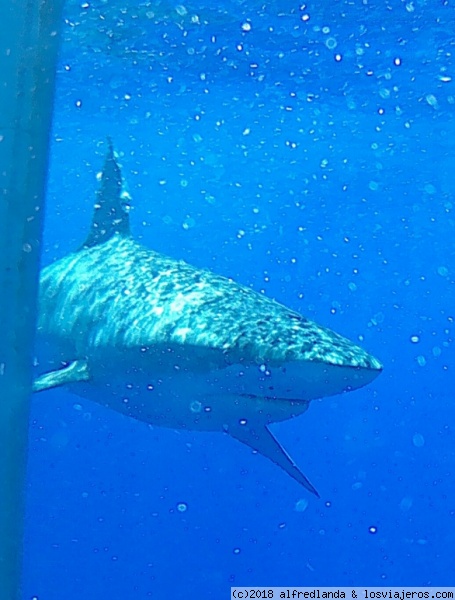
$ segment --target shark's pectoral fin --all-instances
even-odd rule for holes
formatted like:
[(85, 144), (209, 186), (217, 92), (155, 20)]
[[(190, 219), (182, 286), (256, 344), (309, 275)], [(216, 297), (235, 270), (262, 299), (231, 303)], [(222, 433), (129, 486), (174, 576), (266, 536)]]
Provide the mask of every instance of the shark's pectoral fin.
[(320, 497), (318, 492), (302, 472), (298, 468), (267, 427), (268, 426), (261, 426), (256, 429), (252, 429), (246, 426), (239, 425), (234, 427), (230, 426), (225, 430), (230, 435), (272, 461), (280, 467), (299, 483), (318, 497)]
[(85, 360), (77, 360), (72, 362), (64, 368), (46, 373), (38, 377), (33, 384), (33, 392), (39, 392), (60, 386), (66, 385), (83, 381), (88, 381), (90, 377), (87, 361)]

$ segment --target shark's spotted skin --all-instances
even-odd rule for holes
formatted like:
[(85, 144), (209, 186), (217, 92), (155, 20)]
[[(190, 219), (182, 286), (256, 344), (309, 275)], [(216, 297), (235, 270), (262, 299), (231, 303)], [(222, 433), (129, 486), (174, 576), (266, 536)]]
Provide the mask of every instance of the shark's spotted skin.
[(71, 363), (38, 378), (34, 386), (37, 391), (65, 384), (76, 393), (146, 422), (176, 428), (225, 431), (270, 458), (311, 491), (315, 490), (282, 449), (267, 428), (268, 424), (293, 417), (305, 411), (310, 400), (362, 387), (374, 379), (381, 371), (381, 363), (358, 346), (266, 297), (225, 278), (162, 255), (140, 245), (130, 236), (128, 217), (123, 211), (120, 171), (111, 149), (106, 164), (91, 231), (84, 247), (43, 270), (40, 285), (39, 339), (54, 364)]

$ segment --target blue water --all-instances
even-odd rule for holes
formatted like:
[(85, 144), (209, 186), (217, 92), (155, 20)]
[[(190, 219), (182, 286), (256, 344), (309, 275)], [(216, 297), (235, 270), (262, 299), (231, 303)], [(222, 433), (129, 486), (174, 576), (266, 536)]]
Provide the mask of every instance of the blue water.
[(384, 362), (384, 373), (372, 384), (358, 392), (314, 402), (305, 416), (272, 427), (276, 435), (322, 495), (318, 501), (271, 463), (221, 434), (179, 432), (149, 427), (57, 389), (38, 396), (33, 403), (28, 491), (24, 598), (44, 600), (227, 599), (231, 585), (406, 586), (453, 585), (455, 576), (454, 429), (455, 210), (455, 9), (453, 1), (402, 1), (249, 2), (221, 0), (215, 4), (191, 2), (181, 3), (67, 5), (57, 86), (43, 262), (47, 264), (78, 247), (86, 235), (108, 134), (114, 139), (133, 200), (132, 225), (135, 236), (156, 250), (237, 279), (359, 343)]

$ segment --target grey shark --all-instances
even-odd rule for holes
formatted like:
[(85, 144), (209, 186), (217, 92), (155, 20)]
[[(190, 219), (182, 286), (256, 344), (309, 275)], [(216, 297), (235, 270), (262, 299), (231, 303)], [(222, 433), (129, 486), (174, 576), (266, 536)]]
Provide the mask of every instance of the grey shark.
[(51, 367), (36, 378), (33, 390), (37, 392), (61, 386), (78, 395), (150, 424), (178, 429), (216, 431), (225, 432), (274, 462), (312, 493), (319, 494), (268, 429), (270, 424), (292, 418), (305, 412), (311, 400), (355, 390), (373, 381), (382, 371), (381, 363), (352, 342), (272, 300), (227, 278), (194, 267), (144, 247), (132, 238), (121, 172), (110, 142), (96, 201), (91, 227), (86, 241), (81, 248), (43, 269), (40, 280), (38, 347), (44, 350)]

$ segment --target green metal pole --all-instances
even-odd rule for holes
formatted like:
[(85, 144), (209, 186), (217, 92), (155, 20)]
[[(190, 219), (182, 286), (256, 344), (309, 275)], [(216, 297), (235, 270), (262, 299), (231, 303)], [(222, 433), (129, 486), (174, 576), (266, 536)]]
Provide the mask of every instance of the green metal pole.
[(19, 600), (22, 545), (24, 494), (28, 429), (28, 420), (39, 261), (45, 188), (48, 165), (48, 148), (53, 106), (54, 86), (62, 4), (62, 0), (0, 0), (0, 596), (1, 600)]

